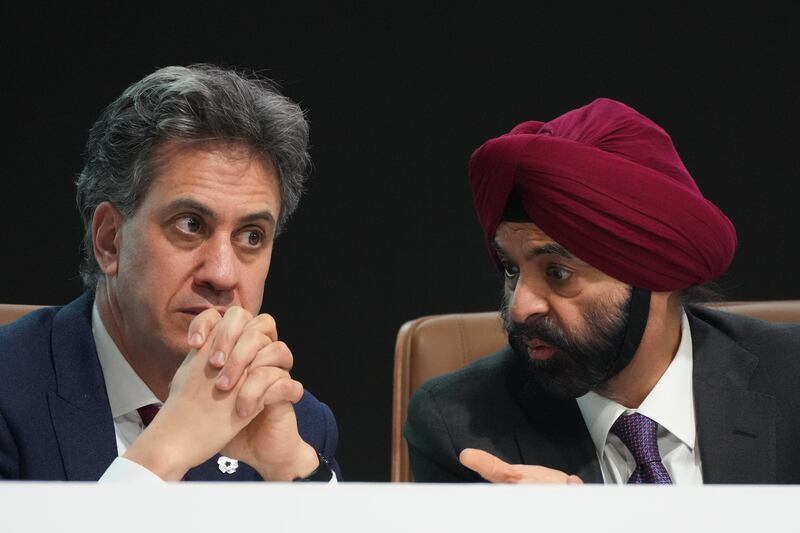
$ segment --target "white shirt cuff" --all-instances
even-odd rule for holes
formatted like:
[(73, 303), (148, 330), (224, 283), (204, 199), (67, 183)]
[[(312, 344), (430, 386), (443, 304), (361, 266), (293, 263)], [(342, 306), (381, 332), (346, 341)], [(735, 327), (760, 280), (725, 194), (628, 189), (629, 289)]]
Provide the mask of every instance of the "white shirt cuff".
[(115, 459), (98, 481), (98, 483), (132, 482), (139, 483), (165, 483), (162, 479), (141, 465), (137, 463), (120, 456)]

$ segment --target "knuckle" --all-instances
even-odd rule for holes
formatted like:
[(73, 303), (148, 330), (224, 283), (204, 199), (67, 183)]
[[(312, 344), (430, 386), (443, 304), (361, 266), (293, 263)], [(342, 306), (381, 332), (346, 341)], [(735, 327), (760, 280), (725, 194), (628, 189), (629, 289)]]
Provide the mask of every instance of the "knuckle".
[(276, 332), (277, 328), (276, 322), (271, 315), (266, 313), (262, 313), (256, 317), (258, 321), (260, 329), (265, 332), (268, 336), (277, 338)]
[(305, 391), (303, 386), (301, 382), (292, 379), (293, 383), (293, 395), (294, 393), (293, 401), (299, 401), (303, 396)]
[(293, 399), (296, 394), (297, 388), (298, 383), (287, 376), (280, 380), (280, 389), (281, 395), (285, 398), (289, 399)]
[(249, 329), (245, 329), (237, 340), (235, 349), (246, 352), (251, 351), (254, 353), (258, 351), (269, 344), (269, 339), (260, 332), (256, 330)]
[(292, 389), (292, 384), (290, 379), (283, 377), (276, 383), (278, 387), (278, 391), (282, 396), (286, 395), (290, 393)]
[(517, 483), (521, 482), (524, 476), (523, 472), (520, 468), (516, 466), (512, 466), (506, 473), (506, 483)]
[(279, 368), (273, 367), (259, 367), (257, 370), (258, 379), (263, 385), (268, 388), (288, 375)]
[(271, 373), (269, 367), (259, 367), (255, 368), (251, 368), (248, 372), (250, 377), (251, 375), (255, 380), (263, 382), (269, 379)]
[(251, 386), (243, 386), (239, 393), (238, 398), (241, 403), (246, 404), (250, 404), (257, 400), (259, 396), (259, 392), (256, 387), (255, 387)]
[(231, 319), (238, 319), (240, 320), (246, 318), (250, 318), (251, 316), (247, 310), (240, 306), (232, 306), (226, 310), (225, 315), (227, 318), (230, 314)]
[(263, 321), (264, 325), (268, 327), (268, 329), (275, 329), (276, 325), (276, 322), (273, 316), (267, 313), (263, 313), (259, 315), (259, 319)]
[(230, 327), (220, 327), (218, 332), (217, 332), (214, 344), (215, 348), (218, 349), (230, 347), (233, 343), (234, 339), (234, 333)]
[(225, 363), (225, 368), (234, 368), (238, 369), (246, 366), (247, 362), (243, 357), (241, 351), (235, 347), (230, 352), (227, 357)]
[(287, 344), (281, 341), (276, 341), (273, 345), (279, 357), (279, 361), (285, 366), (291, 367), (293, 363), (293, 356)]

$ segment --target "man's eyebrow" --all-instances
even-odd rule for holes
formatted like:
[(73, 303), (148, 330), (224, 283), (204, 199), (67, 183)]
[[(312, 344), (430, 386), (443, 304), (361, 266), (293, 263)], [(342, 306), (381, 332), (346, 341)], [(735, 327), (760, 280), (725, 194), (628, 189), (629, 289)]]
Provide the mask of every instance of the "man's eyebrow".
[(556, 243), (549, 243), (544, 245), (535, 247), (526, 253), (526, 257), (529, 258), (547, 254), (560, 256), (569, 259), (574, 260), (575, 256), (562, 246)]
[[(193, 211), (208, 219), (213, 221), (217, 218), (214, 212), (209, 206), (190, 198), (178, 198), (169, 204), (165, 210), (169, 211), (184, 210)], [(258, 221), (264, 221), (268, 224), (275, 225), (275, 217), (270, 211), (265, 210), (256, 212), (246, 215), (240, 219), (240, 223), (252, 223)]]
[[(569, 259), (574, 260), (577, 258), (565, 248), (557, 243), (549, 243), (544, 245), (535, 247), (526, 253), (526, 258), (530, 259), (537, 256), (551, 254), (560, 256)], [(501, 257), (505, 257), (506, 253), (495, 238), (491, 243), (497, 254)]]
[(506, 256), (505, 252), (496, 239), (493, 239), (491, 243), (496, 252), (498, 256), (502, 257)]
[(164, 210), (168, 212), (183, 210), (196, 212), (206, 218), (212, 219), (216, 218), (211, 208), (202, 203), (190, 198), (178, 198), (169, 203)]
[(246, 216), (239, 220), (243, 223), (252, 223), (260, 221), (266, 222), (269, 225), (275, 225), (275, 218), (271, 212), (267, 210), (264, 210), (246, 215)]

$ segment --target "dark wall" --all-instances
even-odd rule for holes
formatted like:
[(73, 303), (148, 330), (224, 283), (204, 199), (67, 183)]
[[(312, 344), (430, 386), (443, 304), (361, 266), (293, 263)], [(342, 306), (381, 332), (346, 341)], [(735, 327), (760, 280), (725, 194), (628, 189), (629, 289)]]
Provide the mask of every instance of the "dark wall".
[(549, 119), (602, 95), (622, 100), (660, 123), (671, 135), (685, 162), (704, 192), (736, 223), (740, 243), (736, 260), (722, 283), (731, 299), (800, 298), (800, 280), (794, 273), (798, 258), (797, 203), (798, 158), (797, 13), (729, 4), (722, 9), (682, 5), (660, 10), (632, 2), (624, 7), (504, 9), (453, 4), (386, 10), (366, 2), (356, 7), (269, 6), (247, 11), (206, 5), (191, 12), (148, 10), (136, 3), (108, 4), (101, 8), (43, 8), (2, 16), (3, 104), (2, 280), (0, 302), (64, 304), (82, 291), (76, 275), (82, 229), (72, 201), (86, 132), (101, 110), (129, 84), (160, 66), (201, 61), (257, 69), (280, 81), (286, 93), (309, 110), (315, 166), (308, 192), (287, 232), (277, 243), (264, 303), (297, 358), (294, 375), (335, 410), (341, 430), (340, 461), (349, 480), (388, 480), (392, 357), (395, 334), (402, 322), (424, 314), (493, 309), (499, 301), (500, 282), (484, 251), (466, 177), (466, 162), (474, 147), (526, 119)]

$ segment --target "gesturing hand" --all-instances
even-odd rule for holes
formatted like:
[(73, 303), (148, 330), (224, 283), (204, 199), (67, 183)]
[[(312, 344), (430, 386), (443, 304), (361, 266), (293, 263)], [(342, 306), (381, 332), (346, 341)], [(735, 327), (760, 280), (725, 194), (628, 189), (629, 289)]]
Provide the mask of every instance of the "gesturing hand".
[(558, 470), (536, 465), (514, 465), (507, 463), (485, 451), (471, 448), (467, 448), (460, 453), (459, 460), (463, 465), (479, 474), (485, 479), (493, 483), (515, 483), (572, 484), (583, 484), (582, 480), (576, 475), (569, 475)]

